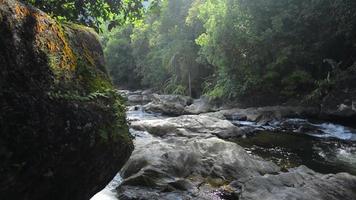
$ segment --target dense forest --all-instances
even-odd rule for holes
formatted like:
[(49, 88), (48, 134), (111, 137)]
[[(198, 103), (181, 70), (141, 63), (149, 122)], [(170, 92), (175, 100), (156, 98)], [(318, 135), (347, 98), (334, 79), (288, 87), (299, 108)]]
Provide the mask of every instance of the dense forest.
[(107, 64), (116, 85), (131, 88), (138, 88), (142, 87), (155, 88), (165, 93), (191, 95), (195, 97), (204, 94), (214, 99), (246, 100), (250, 102), (263, 103), (281, 102), (292, 99), (307, 100), (319, 98), (332, 86), (334, 79), (338, 73), (354, 66), (356, 31), (355, 15), (356, 2), (351, 0), (339, 1), (313, 0), (259, 0), (255, 1), (237, 0), (163, 0), (155, 1), (145, 10), (143, 19), (119, 27), (110, 32), (105, 32), (104, 41)]
[(356, 0), (0, 0), (0, 200), (226, 200), (356, 200)]

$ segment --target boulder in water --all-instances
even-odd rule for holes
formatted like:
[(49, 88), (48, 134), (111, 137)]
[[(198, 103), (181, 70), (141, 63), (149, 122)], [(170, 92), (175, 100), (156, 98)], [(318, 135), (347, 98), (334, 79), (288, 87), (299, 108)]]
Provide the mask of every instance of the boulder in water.
[(214, 191), (220, 186), (227, 184), (231, 181), (237, 179), (249, 178), (263, 174), (279, 172), (279, 168), (275, 164), (247, 154), (243, 148), (234, 143), (224, 141), (215, 137), (211, 138), (196, 138), (174, 137), (163, 139), (153, 137), (141, 136), (137, 136), (135, 143), (136, 148), (129, 160), (120, 172), (124, 179), (124, 181), (118, 189), (120, 198), (125, 199), (169, 199), (169, 197), (177, 197), (191, 199), (214, 199)]
[(191, 105), (193, 100), (189, 97), (178, 95), (163, 95), (153, 94), (152, 97), (152, 102), (146, 105), (145, 106), (145, 110), (147, 111), (160, 113), (168, 115), (172, 115), (174, 116), (186, 114), (185, 107)]
[(203, 96), (198, 99), (195, 99), (192, 103), (191, 105), (185, 107), (185, 112), (191, 114), (196, 114), (207, 113), (215, 110), (213, 104), (210, 102), (208, 97)]
[(182, 116), (163, 119), (151, 120), (145, 120), (135, 121), (131, 123), (131, 127), (135, 129), (147, 131), (152, 134), (158, 136), (169, 136), (173, 135), (189, 137), (210, 137), (213, 135), (220, 135), (218, 136), (230, 135), (241, 136), (243, 133), (239, 128), (233, 125), (230, 121), (208, 116), (209, 115), (182, 115)]
[(237, 108), (233, 109), (218, 111), (221, 113), (228, 119), (233, 121), (234, 120), (244, 120), (256, 122), (262, 124), (279, 120), (287, 118), (300, 118), (318, 116), (319, 110), (311, 107), (303, 107), (281, 106), (268, 106), (266, 107), (249, 108), (243, 109)]

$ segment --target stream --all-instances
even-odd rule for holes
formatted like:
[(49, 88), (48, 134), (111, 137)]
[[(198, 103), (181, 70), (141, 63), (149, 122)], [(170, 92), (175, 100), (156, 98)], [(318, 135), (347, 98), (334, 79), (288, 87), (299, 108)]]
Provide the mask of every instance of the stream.
[[(227, 140), (241, 146), (251, 157), (258, 156), (267, 161), (271, 161), (281, 168), (281, 172), (288, 172), (289, 169), (303, 165), (321, 174), (345, 172), (356, 176), (356, 132), (354, 129), (337, 124), (303, 119), (292, 118), (279, 121), (275, 121), (271, 123), (260, 124), (250, 121), (241, 121), (232, 119), (228, 121), (238, 128), (254, 130), (242, 137)], [(134, 180), (127, 185), (134, 185), (120, 190), (122, 199), (130, 199), (139, 198), (141, 193), (144, 197), (147, 193), (147, 199), (155, 199), (157, 193), (157, 199), (212, 199), (221, 200), (238, 199), (232, 195), (227, 195), (220, 189), (228, 182), (229, 178), (222, 180), (218, 178), (210, 180), (207, 176), (213, 176), (204, 173), (200, 168), (205, 168), (199, 166), (199, 169), (193, 169), (187, 174), (178, 168), (174, 169), (174, 173), (170, 173), (170, 165), (165, 163), (163, 167), (161, 161), (156, 161), (152, 158), (153, 161), (149, 160), (144, 162), (153, 162), (152, 166), (163, 170), (165, 174), (169, 171), (170, 175), (162, 179), (172, 185), (176, 188), (184, 187), (178, 191), (193, 191), (192, 187), (197, 185), (199, 191), (191, 192), (176, 192), (172, 189), (165, 189), (153, 190), (136, 186), (136, 181), (152, 181), (149, 179), (142, 179)], [(197, 135), (187, 136), (187, 127), (184, 133), (162, 136), (156, 134), (152, 135), (148, 131), (136, 130), (131, 127), (130, 131), (134, 138), (135, 150), (132, 157), (133, 161), (128, 163), (128, 168), (139, 165), (139, 161), (134, 159), (141, 153), (145, 152), (145, 148), (150, 147), (147, 151), (157, 151), (151, 145), (158, 145), (157, 150), (158, 152), (167, 150), (168, 152), (158, 156), (161, 160), (162, 156), (167, 157), (172, 156), (189, 164), (195, 163), (195, 159), (200, 159), (198, 155), (194, 151), (192, 158), (188, 152), (188, 156), (184, 158), (180, 158), (185, 154), (170, 154), (170, 151), (176, 151), (167, 147), (171, 145), (176, 149), (176, 143), (182, 142), (183, 147), (189, 152), (193, 146), (187, 145), (186, 136), (190, 141), (192, 137), (197, 140), (214, 140), (215, 136), (198, 134)], [(170, 118), (159, 113), (149, 113), (144, 111), (141, 106), (129, 106), (127, 113), (128, 122), (138, 122), (145, 121), (150, 124), (160, 123), (165, 124), (164, 120), (170, 120)], [(97, 194), (90, 200), (117, 200), (118, 187), (123, 183), (123, 177), (118, 173), (116, 177), (109, 183), (107, 187)], [(216, 159), (214, 154), (224, 157), (226, 153), (232, 147), (221, 147), (222, 153), (203, 149), (199, 146), (200, 151), (208, 152), (214, 156), (211, 158), (206, 158), (203, 153), (203, 160), (208, 159)], [(275, 174), (274, 169), (270, 169), (268, 164), (264, 172), (258, 172), (261, 174), (268, 173)], [(223, 160), (221, 166), (223, 170), (230, 170), (228, 166), (223, 165), (226, 160)], [(160, 188), (162, 183), (159, 180), (152, 188)], [(218, 177), (223, 177), (232, 172), (221, 175), (219, 172), (213, 172), (219, 174)], [(129, 169), (123, 169), (124, 174), (131, 173)], [(177, 177), (182, 177), (190, 183), (182, 182), (178, 182), (184, 180)], [(155, 172), (153, 176), (162, 177)], [(226, 159), (232, 159), (230, 153)], [(177, 128), (181, 129), (185, 127), (181, 125)], [(173, 179), (170, 174), (175, 174)], [(214, 164), (220, 162), (214, 160)], [(160, 193), (164, 190), (164, 196)], [(147, 183), (149, 187), (152, 183)], [(176, 121), (185, 121), (180, 119)], [(262, 164), (263, 168), (266, 164)], [(211, 144), (215, 146), (218, 144)]]

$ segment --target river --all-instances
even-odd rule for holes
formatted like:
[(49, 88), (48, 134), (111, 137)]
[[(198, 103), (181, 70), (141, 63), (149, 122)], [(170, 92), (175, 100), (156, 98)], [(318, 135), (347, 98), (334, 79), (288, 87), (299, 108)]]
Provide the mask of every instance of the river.
[[(275, 121), (272, 123), (259, 124), (251, 121), (244, 121), (232, 119), (230, 121), (235, 127), (252, 129), (251, 134), (247, 134), (240, 138), (227, 140), (242, 147), (251, 157), (258, 156), (267, 161), (271, 161), (281, 168), (281, 172), (288, 172), (289, 169), (303, 165), (321, 174), (345, 172), (356, 175), (356, 131), (352, 128), (343, 126), (339, 124), (303, 119), (291, 118), (280, 121)], [(120, 191), (127, 199), (134, 198), (136, 194), (147, 194), (149, 199), (156, 194), (164, 199), (195, 199), (195, 194), (197, 199), (237, 199), (232, 195), (225, 195), (219, 188), (224, 187), (229, 178), (222, 180), (213, 178), (206, 181), (208, 178), (201, 179), (201, 176), (205, 177), (210, 175), (201, 175), (201, 168), (205, 168), (199, 166), (199, 170), (192, 170), (191, 174), (184, 175), (185, 179), (193, 183), (185, 183), (178, 186), (191, 188), (185, 184), (194, 184), (197, 182), (201, 182), (196, 193), (176, 192), (173, 190), (164, 191), (164, 196), (161, 195), (162, 189), (157, 190), (143, 189), (135, 186), (135, 188), (129, 187), (127, 192)], [(192, 164), (197, 156), (195, 151), (193, 158), (188, 158), (191, 147), (188, 143), (185, 135), (173, 135), (161, 137), (156, 133), (153, 135), (146, 131), (139, 131), (131, 128), (130, 131), (134, 137), (135, 151), (133, 154), (134, 159), (139, 153), (145, 152), (145, 148), (149, 147), (148, 151), (156, 149), (151, 146), (157, 144), (157, 151), (168, 150), (165, 156), (169, 157), (172, 150), (166, 146), (177, 145), (180, 141), (187, 150), (188, 157), (182, 160), (191, 159)], [(129, 122), (145, 121), (149, 123), (160, 123), (164, 124), (171, 118), (158, 113), (149, 113), (144, 111), (141, 106), (130, 106), (127, 112), (127, 117)], [(97, 194), (90, 200), (117, 200), (117, 189), (123, 181), (119, 172), (116, 177), (109, 183), (107, 187)], [(188, 137), (198, 140), (209, 140), (216, 136), (195, 135)], [(162, 167), (162, 162), (148, 160), (155, 163), (148, 167)], [(185, 154), (171, 154), (179, 159)], [(223, 157), (229, 149), (222, 147)], [(204, 155), (202, 159), (217, 159)], [(231, 170), (226, 166), (221, 164), (223, 170)], [(212, 151), (213, 157), (222, 154)], [(163, 168), (173, 167), (166, 163)], [(201, 148), (199, 151), (209, 152)], [(162, 161), (162, 155), (158, 158)], [(174, 177), (174, 181), (180, 176)], [(158, 183), (157, 188), (162, 186)], [(177, 168), (175, 171), (183, 170)], [(216, 143), (223, 143), (220, 140)], [(179, 142), (175, 141), (179, 137)], [(215, 163), (220, 161), (213, 160)], [(174, 146), (173, 149), (179, 148)], [(155, 174), (154, 177), (160, 176)], [(170, 178), (164, 177), (165, 180)], [(275, 172), (267, 172), (273, 174)], [(173, 182), (177, 185), (178, 182)]]

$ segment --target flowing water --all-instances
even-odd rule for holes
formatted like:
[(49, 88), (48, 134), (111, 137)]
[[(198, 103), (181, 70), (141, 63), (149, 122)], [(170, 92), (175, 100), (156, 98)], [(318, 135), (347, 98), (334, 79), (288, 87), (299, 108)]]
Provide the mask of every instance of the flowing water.
[(328, 123), (313, 122), (303, 119), (287, 119), (287, 120), (261, 125), (253, 122), (243, 121), (233, 121), (234, 124), (241, 127), (251, 127), (258, 130), (252, 134), (245, 137), (234, 140), (237, 144), (244, 147), (250, 154), (255, 154), (260, 156), (267, 160), (271, 160), (280, 166), (285, 169), (301, 165), (305, 165), (314, 170), (321, 173), (330, 173), (347, 172), (356, 175), (356, 131), (351, 128), (336, 124)]
[[(254, 129), (253, 133), (234, 140), (232, 140), (244, 148), (248, 153), (260, 156), (267, 160), (271, 160), (286, 170), (293, 167), (304, 165), (320, 173), (331, 173), (346, 172), (356, 175), (356, 131), (351, 128), (336, 124), (320, 122), (312, 122), (305, 119), (286, 119), (288, 120), (278, 121), (267, 124), (258, 124), (254, 122), (233, 120), (232, 123), (240, 127)], [(117, 200), (115, 189), (121, 184), (122, 179), (119, 173), (101, 192), (94, 196), (91, 200)], [(133, 121), (145, 119), (161, 119), (165, 117), (156, 113), (148, 113), (143, 111), (142, 106), (130, 106), (127, 112), (128, 121)], [(134, 130), (130, 130), (133, 135), (137, 137), (145, 137), (140, 135), (136, 135)]]
[[(119, 172), (108, 185), (101, 191), (91, 198), (91, 200), (118, 200), (116, 189), (122, 182), (123, 180)], [(142, 106), (141, 105), (137, 105), (135, 106), (129, 106), (127, 112), (126, 111), (128, 121), (133, 121), (145, 119), (159, 119), (164, 117), (161, 114), (157, 113), (149, 113), (144, 111)], [(145, 139), (149, 140), (149, 135), (140, 134), (138, 136), (137, 131), (130, 129), (130, 133), (135, 137), (145, 137)]]

